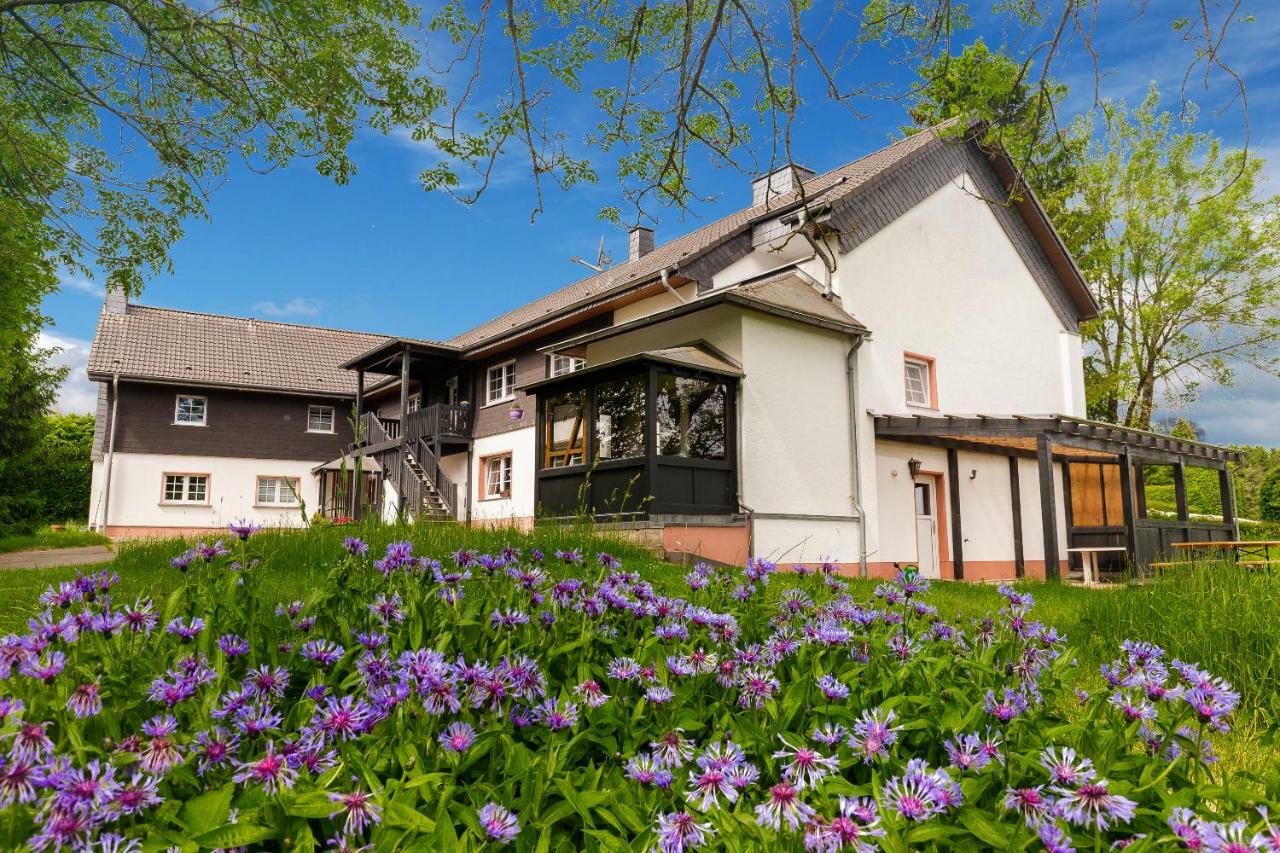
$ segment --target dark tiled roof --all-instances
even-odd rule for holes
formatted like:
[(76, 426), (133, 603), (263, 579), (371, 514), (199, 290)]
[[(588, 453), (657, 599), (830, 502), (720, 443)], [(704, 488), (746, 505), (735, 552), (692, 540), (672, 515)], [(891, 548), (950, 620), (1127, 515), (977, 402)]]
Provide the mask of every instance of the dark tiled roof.
[(91, 377), (102, 379), (117, 373), (128, 378), (229, 387), (353, 396), (356, 389), (356, 373), (338, 367), (341, 363), (389, 339), (380, 335), (128, 304), (125, 314), (102, 312), (87, 365)]
[[(576, 282), (491, 320), (451, 339), (448, 343), (460, 347), (471, 347), (567, 309), (605, 293), (649, 280), (665, 269), (691, 259), (752, 224), (801, 199), (800, 190), (774, 198), (768, 203), (744, 209), (655, 248), (636, 260), (625, 262)], [(913, 135), (843, 166), (804, 181), (803, 188), (804, 197), (838, 198), (857, 189), (940, 137), (939, 132), (958, 122), (954, 119)]]

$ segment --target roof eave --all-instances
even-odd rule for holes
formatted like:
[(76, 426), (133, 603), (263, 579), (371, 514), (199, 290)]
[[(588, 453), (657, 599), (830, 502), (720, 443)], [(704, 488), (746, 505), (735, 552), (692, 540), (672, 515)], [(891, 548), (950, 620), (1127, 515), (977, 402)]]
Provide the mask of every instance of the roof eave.
[(118, 377), (122, 381), (146, 384), (171, 386), (184, 388), (225, 390), (280, 394), (291, 396), (332, 398), (345, 400), (356, 398), (355, 390), (343, 391), (328, 389), (311, 389), (243, 383), (230, 383), (191, 378), (172, 377), (87, 370), (88, 379), (97, 382), (111, 382)]

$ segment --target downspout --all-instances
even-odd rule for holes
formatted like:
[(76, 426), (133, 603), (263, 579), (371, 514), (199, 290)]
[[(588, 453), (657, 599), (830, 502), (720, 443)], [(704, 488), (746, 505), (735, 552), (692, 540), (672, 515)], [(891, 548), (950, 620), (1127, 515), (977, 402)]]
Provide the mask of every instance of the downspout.
[(736, 500), (740, 509), (745, 511), (748, 540), (748, 558), (754, 557), (754, 509), (743, 502), (742, 452), (743, 440), (742, 398), (743, 392), (742, 382), (737, 382), (737, 399), (735, 403), (736, 437), (736, 463), (737, 467), (736, 480), (737, 491)]
[(859, 538), (859, 575), (863, 578), (868, 577), (867, 551), (867, 521), (861, 501), (860, 453), (859, 424), (860, 420), (857, 384), (858, 352), (865, 339), (862, 335), (854, 335), (847, 359), (847, 379), (850, 421), (850, 467), (853, 490), (851, 496), (853, 508), (858, 518)]
[(687, 300), (682, 297), (669, 282), (669, 272), (677, 267), (672, 267), (665, 267), (660, 271), (661, 281), (664, 288), (669, 292), (682, 304), (687, 304)]
[(109, 518), (110, 495), (113, 472), (114, 452), (114, 438), (116, 429), (118, 400), (118, 385), (119, 373), (114, 373), (112, 381), (112, 394), (111, 421), (107, 445), (107, 457), (104, 475), (104, 484), (101, 532), (105, 534)]
[(824, 263), (824, 296), (829, 299), (833, 296), (832, 278), (836, 268), (835, 260), (828, 254), (827, 247), (805, 229), (804, 225), (808, 217), (808, 210), (802, 207), (797, 213), (797, 231), (808, 241), (816, 256)]

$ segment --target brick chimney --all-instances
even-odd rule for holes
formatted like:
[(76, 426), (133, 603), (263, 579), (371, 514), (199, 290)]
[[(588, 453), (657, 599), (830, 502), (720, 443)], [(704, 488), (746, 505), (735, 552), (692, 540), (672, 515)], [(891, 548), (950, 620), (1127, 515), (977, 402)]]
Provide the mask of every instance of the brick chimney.
[(771, 172), (754, 179), (752, 183), (752, 206), (758, 206), (798, 188), (801, 183), (817, 174), (804, 166), (788, 163)]
[(105, 313), (122, 315), (126, 313), (126, 309), (128, 302), (128, 298), (126, 292), (119, 287), (108, 285), (106, 289), (103, 311)]
[(628, 261), (634, 261), (652, 251), (654, 247), (654, 229), (643, 226), (634, 226), (629, 233), (629, 242)]

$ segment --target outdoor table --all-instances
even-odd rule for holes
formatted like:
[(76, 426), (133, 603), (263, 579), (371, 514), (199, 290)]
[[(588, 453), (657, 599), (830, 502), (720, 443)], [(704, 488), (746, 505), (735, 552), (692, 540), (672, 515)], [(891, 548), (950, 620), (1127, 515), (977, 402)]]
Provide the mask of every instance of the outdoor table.
[(1124, 546), (1094, 546), (1090, 547), (1074, 547), (1066, 549), (1068, 553), (1081, 553), (1085, 586), (1093, 586), (1098, 576), (1097, 555), (1103, 553), (1128, 552)]
[(1182, 550), (1229, 551), (1233, 560), (1237, 563), (1241, 562), (1241, 557), (1254, 557), (1267, 564), (1271, 563), (1270, 548), (1280, 549), (1280, 541), (1274, 540), (1260, 540), (1256, 541), (1240, 540), (1228, 540), (1226, 541), (1207, 541), (1174, 543), (1172, 547)]

